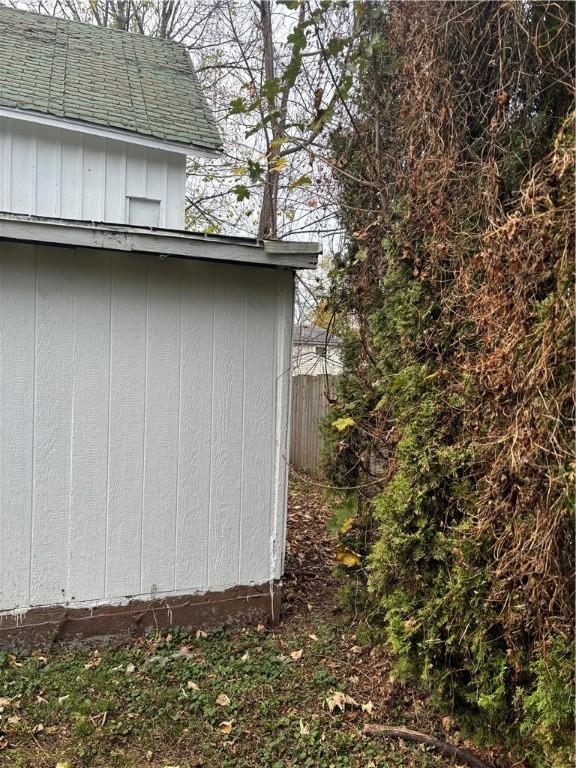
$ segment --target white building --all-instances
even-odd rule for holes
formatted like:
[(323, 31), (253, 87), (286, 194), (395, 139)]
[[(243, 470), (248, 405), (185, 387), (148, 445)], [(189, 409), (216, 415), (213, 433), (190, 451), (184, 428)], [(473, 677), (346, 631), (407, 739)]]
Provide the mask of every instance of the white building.
[(224, 623), (238, 616), (277, 616), (285, 534), (287, 427), (289, 395), (294, 269), (315, 267), (317, 246), (304, 243), (265, 243), (246, 239), (205, 236), (184, 231), (185, 156), (215, 153), (221, 142), (184, 48), (173, 43), (0, 7), (0, 515), (0, 646), (162, 626)]
[(312, 325), (300, 325), (294, 327), (293, 334), (292, 363), (292, 376), (307, 375), (320, 375), (327, 376), (338, 375), (342, 372), (341, 349), (341, 339), (323, 328)]

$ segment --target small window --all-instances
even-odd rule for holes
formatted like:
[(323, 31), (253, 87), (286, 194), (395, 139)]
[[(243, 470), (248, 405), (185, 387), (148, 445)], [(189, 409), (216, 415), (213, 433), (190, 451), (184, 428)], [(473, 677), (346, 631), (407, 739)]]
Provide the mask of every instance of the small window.
[(323, 357), (324, 359), (327, 355), (327, 349), (326, 345), (322, 345), (324, 346), (316, 346), (315, 349), (315, 354), (319, 357)]
[(134, 197), (128, 197), (128, 223), (134, 225), (141, 226), (158, 227), (160, 223), (160, 200)]

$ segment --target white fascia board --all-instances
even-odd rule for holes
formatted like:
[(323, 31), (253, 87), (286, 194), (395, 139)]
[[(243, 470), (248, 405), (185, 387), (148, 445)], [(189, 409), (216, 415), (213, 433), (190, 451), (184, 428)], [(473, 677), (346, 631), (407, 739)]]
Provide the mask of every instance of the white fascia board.
[(220, 155), (219, 151), (157, 139), (140, 134), (85, 122), (58, 117), (43, 113), (33, 112), (4, 107), (0, 107), (0, 117), (4, 117), (27, 122), (31, 122), (71, 131), (88, 134), (132, 144), (163, 150), (196, 157), (215, 157)]
[(210, 236), (178, 230), (168, 230), (93, 222), (69, 220), (0, 212), (0, 240), (27, 242), (57, 246), (153, 254), (163, 257), (187, 258), (299, 269), (315, 269), (320, 248), (316, 243), (282, 242), (283, 249), (278, 248), (279, 242), (270, 250), (270, 242), (254, 241), (231, 237)]

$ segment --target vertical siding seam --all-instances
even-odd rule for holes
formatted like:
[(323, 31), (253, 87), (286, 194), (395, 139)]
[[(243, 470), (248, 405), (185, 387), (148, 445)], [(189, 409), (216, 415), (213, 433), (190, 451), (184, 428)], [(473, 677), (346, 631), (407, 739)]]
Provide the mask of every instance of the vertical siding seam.
[(31, 180), (33, 195), (33, 207), (32, 214), (37, 214), (37, 198), (38, 176), (37, 169), (38, 171), (38, 138), (36, 128), (34, 126), (34, 140), (32, 144), (31, 160), (32, 164), (32, 174), (33, 180)]
[(36, 406), (36, 388), (37, 336), (37, 282), (38, 260), (38, 248), (37, 245), (34, 249), (34, 336), (33, 371), (33, 387), (32, 410), (32, 445), (31, 468), (31, 484), (30, 525), (29, 558), (28, 601), (28, 605), (31, 605), (32, 595), (32, 564), (34, 524), (35, 498), (35, 442), (36, 434), (35, 430)]
[(109, 344), (108, 369), (108, 414), (107, 437), (107, 460), (106, 493), (105, 525), (104, 538), (104, 575), (103, 596), (108, 597), (108, 564), (109, 560), (108, 545), (109, 523), (110, 481), (110, 449), (112, 390), (111, 391), (112, 377), (112, 290), (113, 264), (112, 257), (110, 254), (109, 259), (109, 316), (108, 339)]
[(163, 176), (163, 186), (161, 206), (161, 222), (160, 226), (166, 228), (171, 228), (171, 223), (168, 222), (168, 204), (169, 206), (168, 197), (168, 162), (164, 162), (162, 174)]
[(9, 148), (8, 155), (10, 164), (9, 168), (8, 185), (8, 198), (7, 203), (8, 205), (7, 210), (12, 211), (12, 202), (13, 198), (12, 191), (13, 186), (12, 183), (13, 158), (14, 146), (12, 131), (8, 131), (9, 141)]
[(178, 272), (180, 283), (180, 319), (179, 342), (179, 361), (178, 365), (179, 371), (178, 410), (177, 443), (176, 491), (176, 508), (174, 538), (174, 550), (173, 554), (174, 562), (174, 590), (176, 590), (176, 582), (178, 551), (178, 530), (180, 499), (179, 492), (180, 484), (181, 445), (182, 379), (182, 366), (183, 326), (183, 271), (182, 262), (178, 261), (179, 268)]
[(140, 572), (139, 576), (140, 590), (140, 594), (143, 594), (142, 573), (143, 575), (144, 539), (144, 504), (146, 472), (146, 441), (148, 382), (148, 345), (149, 313), (149, 272), (150, 256), (146, 257), (145, 294), (145, 349), (144, 372), (144, 397), (143, 420), (142, 472), (141, 512), (140, 517)]
[(62, 129), (59, 129), (58, 133), (59, 137), (61, 152), (60, 150), (59, 167), (59, 176), (60, 180), (58, 196), (58, 217), (66, 218), (62, 211), (62, 199), (63, 185), (64, 173), (63, 168), (64, 154), (62, 144), (63, 144), (62, 137)]
[(80, 174), (81, 192), (79, 200), (80, 206), (79, 218), (85, 218), (84, 214), (85, 208), (84, 200), (85, 194), (85, 187), (86, 187), (84, 178), (85, 158), (86, 147), (85, 138), (85, 134), (81, 134), (80, 149)]
[(61, 216), (61, 201), (62, 179), (62, 130), (57, 128), (58, 152), (58, 164), (59, 172), (56, 179), (56, 193), (54, 196), (54, 205), (55, 209), (52, 214), (57, 217)]
[(214, 392), (215, 370), (215, 268), (214, 264), (211, 264), (212, 305), (211, 355), (211, 381), (210, 414), (210, 440), (209, 463), (209, 498), (207, 522), (206, 554), (205, 577), (205, 587), (208, 589), (211, 540), (212, 511), (213, 493), (212, 479), (213, 467), (213, 446), (214, 424)]
[(279, 478), (278, 469), (278, 461), (280, 434), (278, 413), (280, 405), (281, 369), (280, 345), (279, 340), (281, 325), (279, 321), (279, 314), (281, 310), (282, 300), (279, 273), (277, 270), (275, 277), (276, 281), (276, 310), (274, 314), (274, 345), (275, 375), (275, 388), (272, 419), (273, 423), (274, 439), (272, 457), (271, 508), (269, 518), (269, 529), (268, 533), (270, 542), (269, 578), (273, 580), (275, 565), (275, 545), (278, 487)]
[(106, 221), (107, 219), (106, 213), (107, 209), (107, 179), (108, 175), (107, 170), (108, 144), (108, 139), (103, 138), (103, 145), (102, 170), (103, 177), (102, 180), (102, 194), (101, 221)]
[(70, 423), (69, 474), (69, 498), (68, 521), (68, 535), (66, 585), (66, 592), (64, 596), (67, 602), (70, 596), (70, 579), (72, 564), (72, 513), (73, 497), (73, 465), (74, 435), (75, 403), (75, 377), (76, 357), (75, 353), (76, 337), (77, 306), (76, 283), (76, 275), (77, 259), (74, 253), (71, 258), (72, 258), (73, 269), (72, 296), (73, 301), (72, 306), (72, 350), (71, 383)]
[(246, 388), (246, 341), (247, 319), (247, 294), (248, 290), (245, 285), (244, 292), (244, 322), (243, 335), (242, 358), (242, 403), (241, 426), (241, 450), (240, 473), (240, 490), (239, 509), (237, 533), (238, 543), (238, 576), (237, 583), (241, 585), (242, 551), (242, 533), (243, 513), (244, 491), (244, 463), (245, 441), (245, 414), (246, 404), (245, 400)]
[(122, 150), (124, 165), (124, 186), (123, 205), (124, 207), (122, 215), (124, 223), (128, 221), (128, 153), (127, 144), (124, 142), (122, 142)]

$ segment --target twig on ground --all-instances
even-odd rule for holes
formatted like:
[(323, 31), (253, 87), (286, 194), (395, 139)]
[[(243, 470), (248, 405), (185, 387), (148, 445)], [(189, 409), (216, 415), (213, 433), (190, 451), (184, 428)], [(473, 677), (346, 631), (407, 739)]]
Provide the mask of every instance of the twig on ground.
[(433, 747), (438, 750), (441, 755), (450, 757), (473, 768), (491, 768), (486, 764), (467, 750), (459, 747), (454, 746), (438, 738), (401, 726), (390, 726), (375, 724), (368, 724), (364, 726), (362, 733), (366, 736), (383, 736), (394, 739), (401, 739), (407, 741), (424, 744)]

